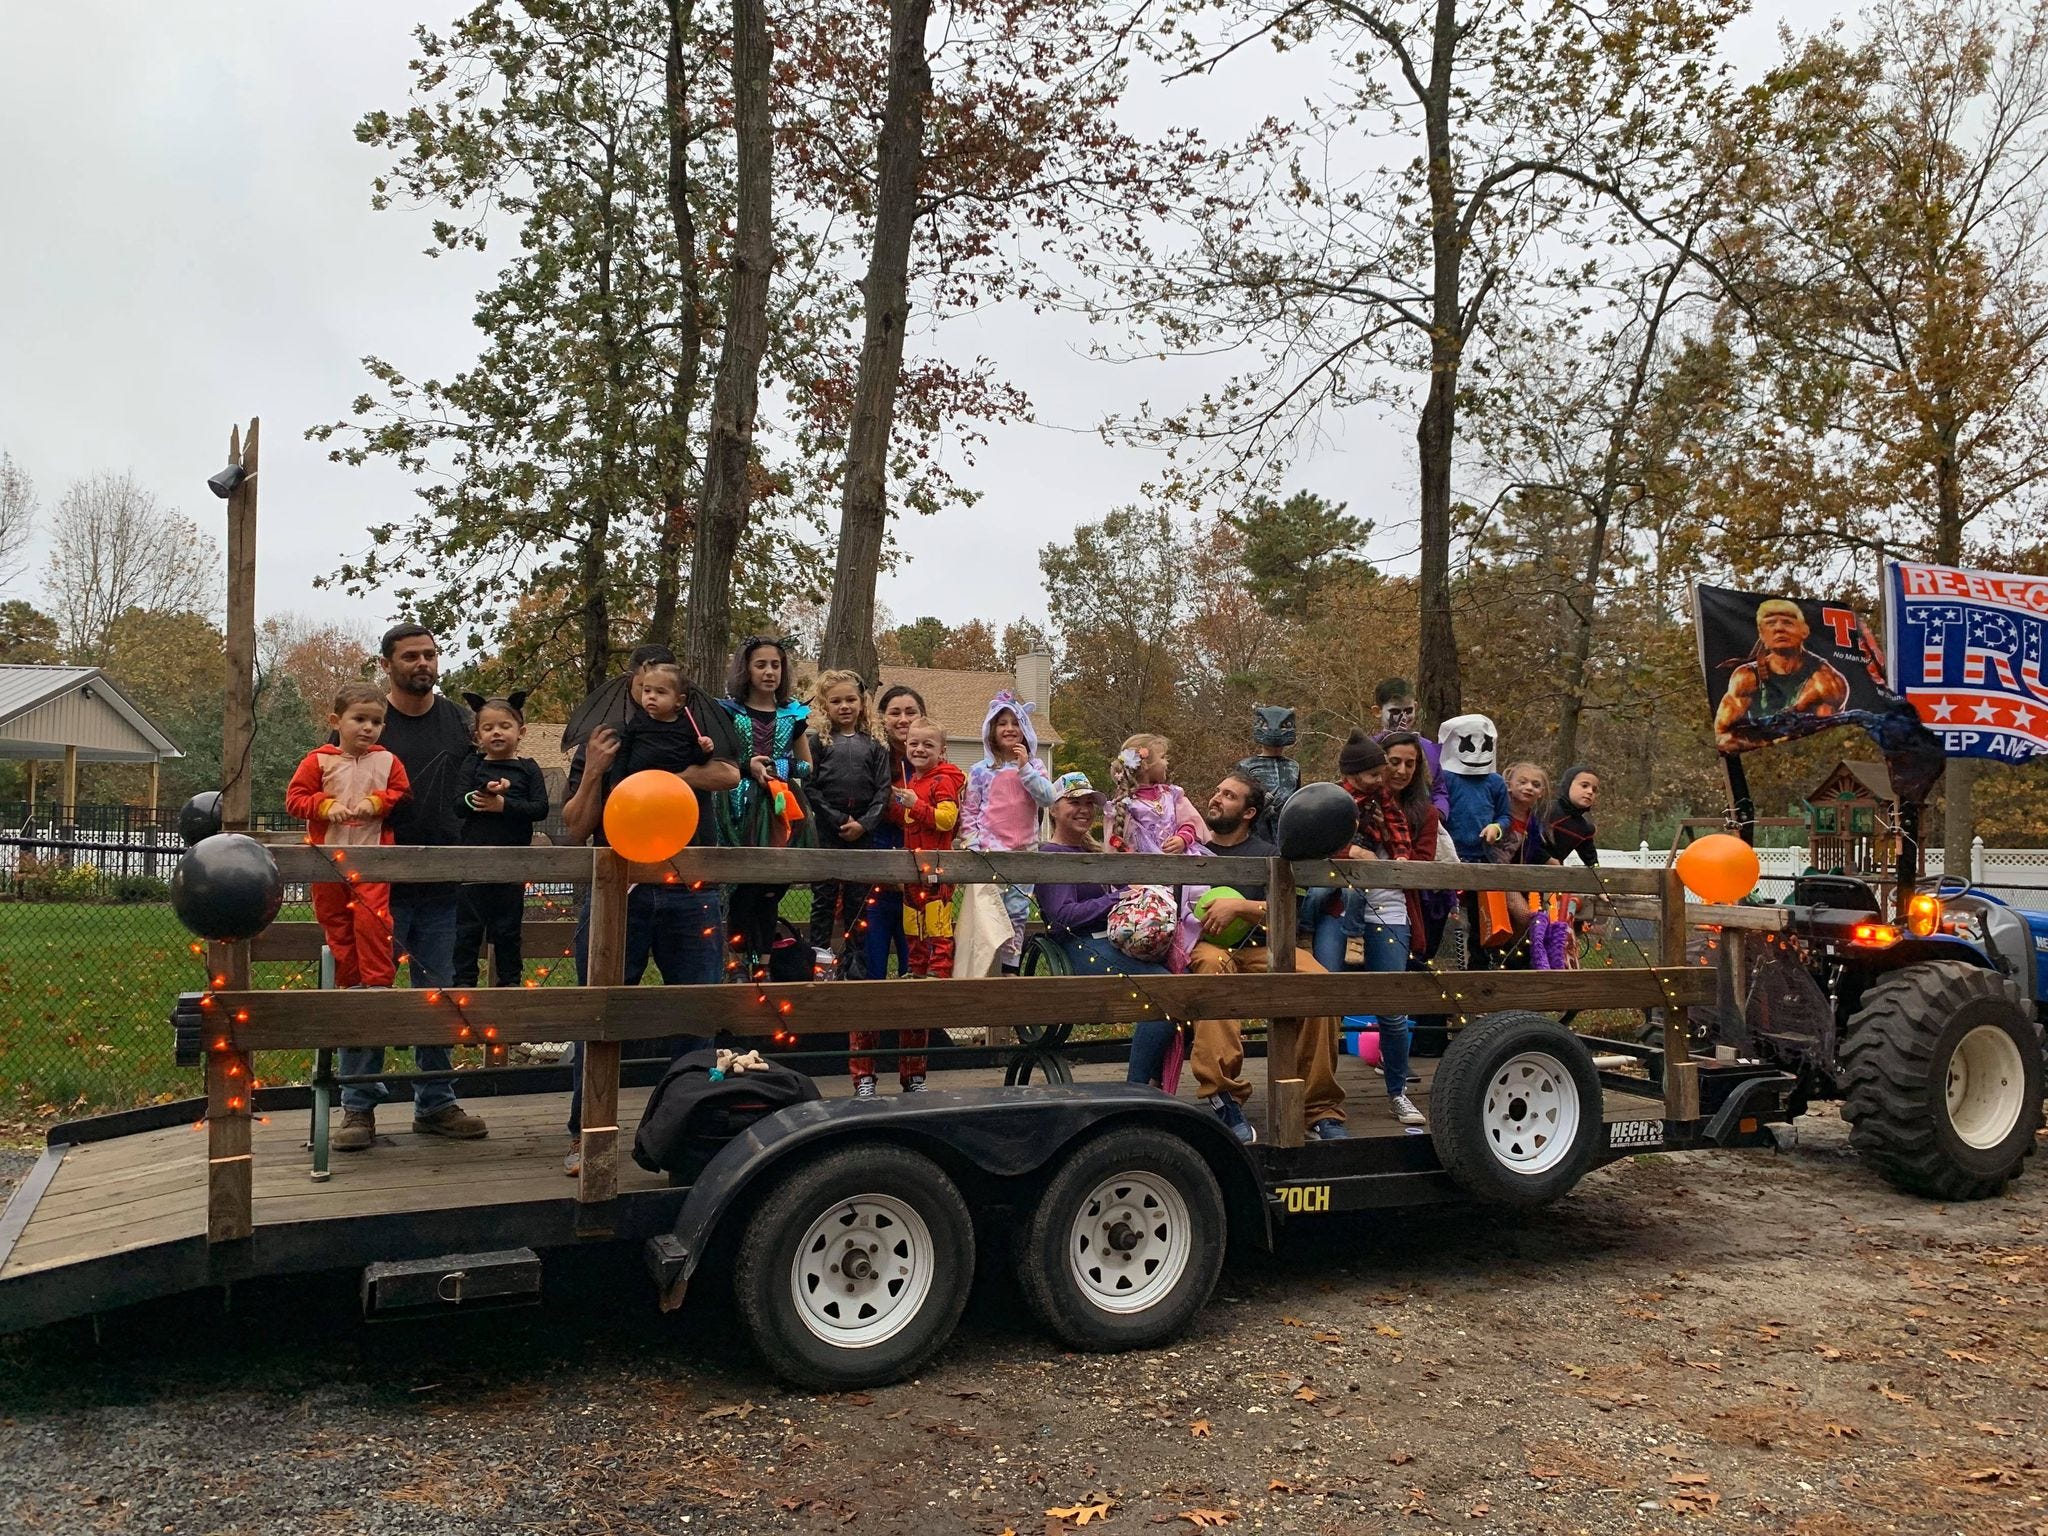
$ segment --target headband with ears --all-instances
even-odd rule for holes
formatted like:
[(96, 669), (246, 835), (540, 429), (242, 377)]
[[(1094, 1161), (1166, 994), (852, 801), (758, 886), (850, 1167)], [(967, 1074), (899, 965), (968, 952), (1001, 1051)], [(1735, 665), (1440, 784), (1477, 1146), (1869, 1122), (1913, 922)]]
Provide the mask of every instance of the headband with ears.
[[(530, 695), (528, 690), (516, 690), (503, 697), (502, 702), (509, 706), (512, 712), (523, 721), (523, 704)], [(479, 714), (492, 700), (484, 695), (466, 690), (461, 696), (470, 709), (473, 716)]]

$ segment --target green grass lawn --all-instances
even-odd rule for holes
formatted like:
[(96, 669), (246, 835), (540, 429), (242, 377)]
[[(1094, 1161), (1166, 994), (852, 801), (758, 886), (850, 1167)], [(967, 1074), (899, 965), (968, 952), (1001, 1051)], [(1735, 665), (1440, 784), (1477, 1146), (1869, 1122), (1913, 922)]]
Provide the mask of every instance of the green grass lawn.
[[(168, 905), (0, 901), (0, 1122), (36, 1122), (192, 1096), (202, 1092), (199, 1070), (174, 1065), (169, 1016), (178, 993), (204, 988), (205, 964)], [(316, 964), (273, 962), (254, 965), (252, 983), (259, 989), (313, 988), (319, 983)], [(303, 1082), (311, 1075), (312, 1053), (266, 1053), (254, 1065), (260, 1082)], [(571, 985), (575, 972), (560, 956), (529, 956), (526, 977), (542, 985)], [(809, 913), (809, 890), (798, 887), (783, 901), (783, 913), (801, 929)], [(278, 921), (312, 921), (309, 904), (283, 908)], [(574, 904), (555, 905), (542, 916), (574, 916)]]
[[(193, 1095), (201, 1090), (198, 1070), (174, 1066), (169, 1016), (177, 994), (205, 986), (204, 961), (166, 904), (0, 903), (0, 1072), (13, 1114), (38, 1120)], [(255, 966), (255, 986), (279, 989), (317, 985), (317, 969), (311, 965), (268, 963)], [(279, 1055), (258, 1064), (264, 1080), (292, 1081), (310, 1071), (310, 1060)], [(310, 920), (310, 907), (286, 908), (282, 920)]]

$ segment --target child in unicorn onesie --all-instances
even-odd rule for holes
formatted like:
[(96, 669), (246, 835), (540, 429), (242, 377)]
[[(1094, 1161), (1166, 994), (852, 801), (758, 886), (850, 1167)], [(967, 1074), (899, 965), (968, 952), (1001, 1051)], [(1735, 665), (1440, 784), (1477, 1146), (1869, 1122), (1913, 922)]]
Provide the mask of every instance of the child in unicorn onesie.
[[(1030, 717), (1035, 706), (1007, 689), (999, 691), (990, 702), (982, 729), (985, 756), (969, 770), (961, 801), (959, 846), (986, 852), (1027, 851), (1038, 847), (1040, 812), (1055, 800), (1055, 787), (1037, 757), (1038, 744)], [(1029, 914), (1030, 888), (1006, 883), (998, 887), (1012, 925), (1012, 936), (999, 950), (1001, 969), (1008, 974), (1018, 971), (1024, 930)]]

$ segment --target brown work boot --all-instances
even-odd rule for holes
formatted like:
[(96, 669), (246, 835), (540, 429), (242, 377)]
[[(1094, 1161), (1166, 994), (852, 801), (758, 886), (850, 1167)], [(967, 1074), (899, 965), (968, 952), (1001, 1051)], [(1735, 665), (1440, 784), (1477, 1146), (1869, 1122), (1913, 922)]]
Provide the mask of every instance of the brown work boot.
[(463, 1110), (458, 1103), (450, 1103), (426, 1116), (414, 1115), (413, 1128), (415, 1133), (441, 1136), (453, 1139), (477, 1139), (488, 1135), (485, 1122)]
[(375, 1139), (374, 1109), (346, 1109), (343, 1114), (341, 1127), (331, 1133), (330, 1148), (340, 1151), (357, 1151), (370, 1149)]

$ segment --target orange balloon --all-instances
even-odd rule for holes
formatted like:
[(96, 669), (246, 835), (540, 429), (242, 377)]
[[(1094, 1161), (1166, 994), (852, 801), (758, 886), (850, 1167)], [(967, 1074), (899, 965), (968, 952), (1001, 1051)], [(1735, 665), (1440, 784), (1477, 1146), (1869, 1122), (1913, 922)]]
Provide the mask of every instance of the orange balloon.
[(651, 768), (629, 775), (609, 792), (603, 809), (603, 826), (607, 841), (618, 854), (635, 863), (661, 863), (673, 857), (687, 847), (698, 826), (699, 810), (696, 794), (674, 773)]
[(1752, 894), (1760, 879), (1760, 861), (1754, 849), (1740, 837), (1727, 833), (1715, 833), (1697, 839), (1679, 854), (1675, 867), (1686, 888), (1703, 902), (1714, 904), (1735, 904)]

